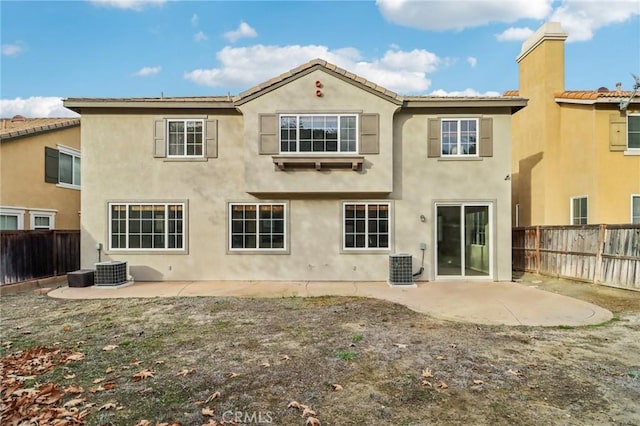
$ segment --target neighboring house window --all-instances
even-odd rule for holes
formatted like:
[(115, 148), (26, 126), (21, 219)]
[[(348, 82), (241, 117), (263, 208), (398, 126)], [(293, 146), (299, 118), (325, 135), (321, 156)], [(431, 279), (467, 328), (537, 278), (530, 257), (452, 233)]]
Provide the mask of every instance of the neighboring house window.
[(25, 210), (20, 208), (0, 207), (0, 230), (22, 230), (24, 227), (24, 218)]
[(478, 126), (478, 119), (442, 119), (442, 131), (441, 135), (442, 145), (442, 156), (477, 156)]
[(199, 157), (203, 156), (203, 136), (204, 120), (173, 120), (167, 120), (168, 128), (168, 157)]
[(185, 204), (178, 203), (109, 203), (110, 249), (117, 250), (123, 249), (130, 250), (184, 250), (185, 210)]
[(636, 224), (640, 224), (640, 194), (638, 195), (632, 195), (631, 200), (631, 223)]
[(55, 219), (56, 211), (42, 210), (30, 210), (29, 214), (30, 216), (30, 229), (36, 230), (41, 229), (46, 229), (48, 230), (55, 229)]
[(49, 183), (55, 183), (62, 187), (74, 189), (80, 189), (81, 183), (81, 160), (80, 151), (75, 149), (59, 145), (57, 150), (49, 147), (45, 147), (45, 181)]
[(355, 153), (357, 149), (357, 115), (280, 115), (280, 153)]
[(230, 203), (230, 209), (229, 250), (267, 250), (282, 251), (286, 250), (286, 205), (282, 203)]
[(571, 200), (571, 223), (574, 225), (580, 225), (588, 223), (588, 204), (586, 195), (579, 197), (573, 197)]
[(640, 115), (629, 115), (627, 124), (628, 128), (627, 148), (631, 150), (632, 149), (640, 149)]
[(345, 203), (343, 212), (344, 224), (344, 236), (343, 248), (347, 250), (350, 249), (389, 249), (389, 224), (390, 220), (389, 215), (390, 207), (390, 203)]

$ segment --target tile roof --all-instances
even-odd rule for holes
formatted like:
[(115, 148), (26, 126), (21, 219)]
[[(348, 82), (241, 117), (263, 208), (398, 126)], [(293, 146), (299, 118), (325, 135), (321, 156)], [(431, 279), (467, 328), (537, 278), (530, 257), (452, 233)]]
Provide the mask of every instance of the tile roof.
[[(590, 90), (573, 90), (569, 91), (558, 92), (553, 95), (557, 99), (580, 100), (589, 100), (593, 101), (604, 100), (610, 100), (613, 98), (617, 100), (620, 98), (629, 98), (633, 92), (629, 91)], [(516, 97), (520, 95), (518, 90), (508, 90), (503, 93), (503, 96), (508, 97)]]
[(80, 125), (80, 118), (26, 118), (19, 116), (10, 119), (6, 118), (1, 118), (0, 135), (0, 139), (5, 140), (49, 131), (59, 129)]

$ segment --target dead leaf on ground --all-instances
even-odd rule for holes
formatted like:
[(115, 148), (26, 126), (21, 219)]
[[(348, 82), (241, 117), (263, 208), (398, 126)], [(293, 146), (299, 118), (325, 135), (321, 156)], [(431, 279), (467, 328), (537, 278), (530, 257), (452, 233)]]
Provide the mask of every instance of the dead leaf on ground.
[(176, 372), (176, 376), (182, 376), (184, 377), (195, 372), (195, 369), (182, 369), (184, 370), (180, 370), (177, 374)]
[(442, 355), (438, 356), (435, 358), (438, 360), (446, 360), (446, 357), (444, 356), (440, 356)]
[(239, 374), (234, 372), (231, 372), (227, 374), (227, 377), (230, 378), (234, 378), (238, 376), (239, 376)]
[(140, 420), (133, 426), (151, 426), (151, 422), (147, 420)]
[(163, 364), (166, 362), (163, 360), (156, 360), (155, 363), (157, 365)]
[(214, 414), (214, 410), (209, 407), (206, 407), (201, 410), (201, 414), (205, 416), (213, 417), (215, 413)]
[(266, 362), (263, 362), (261, 365), (261, 367), (268, 368), (270, 367), (270, 363)]
[(143, 362), (140, 360), (138, 360), (134, 358), (130, 361), (130, 365), (135, 366), (139, 365)]
[(508, 369), (507, 373), (517, 376), (522, 376), (522, 372), (519, 370)]
[(63, 404), (63, 407), (66, 408), (70, 408), (75, 407), (81, 404), (85, 401), (86, 401), (86, 398), (75, 398), (77, 399), (72, 399)]
[(69, 355), (66, 358), (67, 361), (81, 361), (85, 359), (85, 354), (80, 352), (76, 352)]
[(473, 380), (473, 384), (476, 385), (482, 385), (484, 382), (481, 380)]
[(103, 351), (111, 351), (116, 349), (117, 347), (118, 349), (118, 345), (107, 345), (102, 348)]
[(72, 374), (70, 375), (66, 375), (65, 374), (64, 379), (69, 380), (74, 379), (76, 376), (76, 374)]
[(426, 378), (430, 378), (434, 377), (430, 368), (427, 368), (422, 371), (421, 377)]
[(105, 374), (109, 374), (115, 371), (112, 367), (108, 367), (105, 371)]
[(286, 361), (290, 360), (291, 358), (287, 355), (283, 355), (281, 358), (281, 360)]
[(287, 406), (287, 408), (293, 408), (300, 409), (301, 407), (301, 405), (296, 401), (291, 401)]
[(447, 389), (448, 387), (448, 386), (444, 381), (440, 381), (440, 383), (438, 385), (439, 388), (443, 389)]
[(201, 425), (202, 426), (217, 426), (218, 424), (219, 423), (215, 420), (210, 418), (208, 422)]
[(427, 380), (424, 380), (420, 383), (424, 386), (432, 387), (433, 386), (432, 383)]
[(304, 417), (311, 416), (315, 416), (317, 413), (313, 410), (311, 408), (305, 407), (303, 410), (302, 415), (300, 416)]
[(215, 399), (220, 397), (221, 395), (222, 394), (218, 391), (216, 391), (209, 396), (205, 402), (206, 403), (208, 403)]
[(334, 391), (341, 391), (345, 389), (339, 384), (333, 384), (331, 385), (333, 390)]
[(116, 404), (112, 403), (106, 403), (98, 408), (98, 411), (108, 410), (117, 408)]
[(317, 418), (313, 417), (309, 417), (305, 423), (305, 426), (320, 426), (321, 424), (319, 420)]
[(139, 381), (150, 377), (154, 377), (154, 373), (152, 370), (146, 369), (145, 369), (133, 375), (134, 382), (135, 381)]
[(407, 348), (408, 346), (407, 344), (395, 343), (393, 345), (399, 348)]
[(104, 377), (102, 378), (97, 378), (93, 380), (93, 383), (96, 384), (100, 383), (106, 380), (105, 379)]
[(64, 389), (64, 390), (66, 393), (77, 394), (84, 392), (84, 388), (80, 386), (70, 386)]

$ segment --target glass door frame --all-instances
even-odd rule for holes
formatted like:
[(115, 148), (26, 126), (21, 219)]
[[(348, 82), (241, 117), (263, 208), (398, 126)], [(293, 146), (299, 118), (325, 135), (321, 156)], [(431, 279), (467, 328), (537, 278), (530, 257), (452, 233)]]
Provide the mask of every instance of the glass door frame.
[[(434, 215), (433, 262), (434, 279), (442, 281), (449, 280), (492, 280), (494, 275), (494, 240), (495, 238), (493, 213), (494, 211), (494, 201), (440, 201), (434, 203)], [(464, 207), (488, 207), (488, 230), (486, 234), (488, 241), (489, 263), (489, 271), (488, 275), (465, 275), (465, 220)], [(459, 207), (461, 211), (460, 220), (460, 237), (461, 275), (439, 275), (438, 266), (438, 207)]]

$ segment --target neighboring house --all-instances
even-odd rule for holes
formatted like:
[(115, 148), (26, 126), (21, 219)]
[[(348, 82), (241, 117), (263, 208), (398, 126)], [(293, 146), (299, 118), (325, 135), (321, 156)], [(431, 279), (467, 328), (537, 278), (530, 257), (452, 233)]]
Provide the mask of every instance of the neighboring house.
[(424, 271), (418, 280), (476, 278), (488, 280), (511, 280), (511, 233), (510, 204), (511, 114), (527, 105), (523, 98), (481, 98), (403, 97), (322, 60), (314, 60), (234, 97), (146, 98), (112, 99), (66, 98), (64, 106), (82, 114), (83, 168), (82, 227), (82, 268), (91, 268), (98, 259), (97, 244), (103, 244), (102, 259), (126, 261), (135, 280), (387, 280), (391, 254), (404, 253), (412, 256), (409, 273), (419, 271), (424, 253)]
[(16, 116), (10, 119), (2, 119), (0, 133), (0, 230), (22, 230), (45, 229), (80, 230), (80, 118), (25, 118), (21, 116)]
[[(564, 79), (564, 44), (567, 37), (558, 23), (550, 22), (543, 26), (525, 42), (517, 59), (519, 66), (519, 90), (504, 93), (528, 99), (528, 106), (513, 116), (513, 218), (515, 226), (544, 225), (592, 224), (606, 223), (613, 224), (640, 223), (640, 92), (632, 98), (633, 91), (623, 91), (620, 82), (613, 92), (604, 87), (590, 91), (566, 91)], [(633, 82), (628, 70), (614, 69), (622, 76)]]

